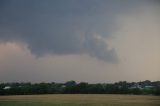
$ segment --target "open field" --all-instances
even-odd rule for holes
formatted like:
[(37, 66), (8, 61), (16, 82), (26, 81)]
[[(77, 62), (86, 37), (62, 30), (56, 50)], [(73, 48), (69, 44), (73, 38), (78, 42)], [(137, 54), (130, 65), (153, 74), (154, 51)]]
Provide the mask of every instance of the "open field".
[(0, 106), (160, 106), (160, 97), (158, 96), (144, 96), (126, 95), (109, 95), (101, 94), (103, 95), (97, 94), (57, 94), (53, 95), (33, 95), (15, 96), (0, 96)]

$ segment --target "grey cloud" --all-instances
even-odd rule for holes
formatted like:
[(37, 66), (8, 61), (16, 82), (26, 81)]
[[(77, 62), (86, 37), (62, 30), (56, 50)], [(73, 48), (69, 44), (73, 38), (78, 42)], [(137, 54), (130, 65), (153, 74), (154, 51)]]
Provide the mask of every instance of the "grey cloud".
[(116, 51), (113, 49), (110, 50), (108, 47), (108, 45), (107, 45), (105, 40), (101, 36), (90, 34), (92, 35), (87, 34), (85, 37), (85, 39), (84, 46), (86, 50), (90, 55), (98, 58), (105, 61), (116, 62), (118, 62), (118, 58), (116, 54)]
[(52, 53), (58, 55), (75, 54), (86, 53), (97, 58), (101, 60), (112, 62), (117, 62), (116, 50), (112, 49), (108, 49), (108, 45), (103, 41), (105, 40), (96, 39), (95, 35), (88, 35), (87, 36), (88, 32), (98, 33), (103, 39), (107, 39), (112, 31), (116, 29), (114, 25), (114, 19), (117, 13), (128, 12), (128, 6), (133, 6), (131, 1), (128, 5), (125, 1), (121, 2), (117, 1), (109, 1), (103, 0), (99, 1), (95, 0), (90, 1), (82, 0), (73, 0), (67, 1), (49, 0), (45, 1), (41, 0), (33, 0), (35, 1), (29, 0), (1, 0), (0, 14), (0, 41), (9, 41), (13, 40), (15, 41), (19, 40), (23, 41), (28, 44), (28, 46), (32, 53), (38, 55), (42, 55), (48, 53)]

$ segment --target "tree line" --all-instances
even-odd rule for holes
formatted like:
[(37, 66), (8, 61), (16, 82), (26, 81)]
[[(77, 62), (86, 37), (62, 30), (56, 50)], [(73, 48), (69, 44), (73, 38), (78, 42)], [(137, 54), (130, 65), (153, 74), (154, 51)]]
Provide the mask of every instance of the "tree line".
[(0, 83), (0, 95), (23, 95), (42, 94), (131, 94), (142, 95), (140, 94), (147, 95), (160, 95), (160, 81), (156, 81), (152, 82), (148, 80), (144, 81), (138, 82), (130, 82), (122, 81), (114, 83), (104, 83), (90, 84), (86, 82), (83, 82), (77, 83), (74, 81), (69, 81), (65, 83), (54, 83), (56, 82), (48, 83), (17, 83), (19, 82), (13, 83)]

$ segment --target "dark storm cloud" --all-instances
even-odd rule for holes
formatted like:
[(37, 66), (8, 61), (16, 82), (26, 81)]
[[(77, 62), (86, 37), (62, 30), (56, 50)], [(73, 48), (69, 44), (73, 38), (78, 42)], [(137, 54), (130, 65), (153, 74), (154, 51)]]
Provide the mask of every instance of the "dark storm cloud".
[[(116, 50), (112, 49), (108, 49), (108, 45), (106, 43), (103, 39), (107, 39), (112, 31), (116, 29), (114, 25), (114, 20), (119, 13), (124, 13), (128, 11), (128, 7), (130, 8), (134, 2), (118, 1), (112, 0), (114, 1), (108, 0), (68, 0), (64, 1), (54, 0), (0, 0), (0, 41), (15, 41), (20, 40), (28, 44), (28, 46), (32, 53), (38, 55), (42, 55), (48, 53), (52, 53), (57, 55), (74, 54), (86, 53), (90, 55), (102, 60), (112, 62), (117, 62)], [(102, 37), (102, 39), (97, 39), (96, 34)]]

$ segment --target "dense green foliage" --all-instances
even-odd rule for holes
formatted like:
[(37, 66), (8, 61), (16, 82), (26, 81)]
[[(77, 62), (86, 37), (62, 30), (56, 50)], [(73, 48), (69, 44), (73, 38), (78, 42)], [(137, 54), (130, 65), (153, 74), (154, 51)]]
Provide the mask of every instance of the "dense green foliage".
[(110, 84), (105, 83), (101, 84), (91, 84), (84, 82), (77, 83), (74, 81), (69, 81), (65, 83), (57, 83), (51, 82), (53, 83), (34, 83), (36, 84), (28, 83), (1, 83), (0, 86), (0, 95), (22, 95), (41, 94), (145, 94), (160, 95), (160, 81), (157, 81), (153, 82), (146, 80), (148, 81), (138, 82), (131, 82), (131, 83), (124, 81), (119, 82)]

